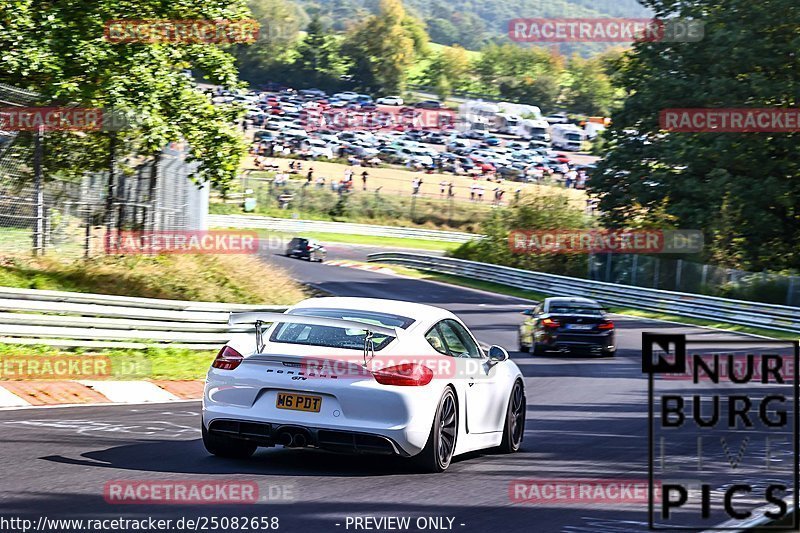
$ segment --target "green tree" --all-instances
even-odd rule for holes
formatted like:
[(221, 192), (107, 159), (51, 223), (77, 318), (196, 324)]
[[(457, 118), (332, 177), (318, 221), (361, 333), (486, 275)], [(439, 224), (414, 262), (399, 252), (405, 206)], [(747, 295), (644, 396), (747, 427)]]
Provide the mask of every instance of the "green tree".
[[(188, 69), (202, 74), (210, 81), (234, 87), (238, 81), (233, 56), (223, 46), (203, 44), (168, 44), (115, 43), (103, 38), (106, 21), (117, 19), (246, 19), (250, 14), (243, 0), (213, 0), (201, 3), (183, 1), (166, 4), (158, 0), (138, 0), (134, 1), (100, 0), (89, 2), (74, 0), (45, 1), (23, 0), (0, 0), (0, 55), (3, 59), (0, 82), (40, 93), (39, 104), (110, 108), (134, 114), (134, 129), (120, 133), (121, 140), (143, 155), (155, 154), (171, 141), (186, 141), (192, 157), (200, 162), (198, 179), (224, 188), (234, 176), (246, 149), (241, 135), (232, 124), (239, 111), (229, 106), (214, 106), (183, 72)], [(51, 172), (87, 171), (107, 166), (107, 135), (93, 133), (83, 136), (63, 133), (48, 135)]]
[(475, 62), (475, 71), (482, 85), (488, 89), (494, 88), (504, 79), (528, 76), (535, 78), (543, 74), (556, 75), (560, 74), (562, 66), (562, 59), (545, 48), (524, 48), (510, 44), (499, 45), (491, 44), (481, 50), (480, 58)]
[(463, 91), (470, 90), (472, 83), (472, 66), (466, 51), (458, 45), (451, 47), (447, 47), (443, 49), (433, 57), (428, 67), (423, 74), (423, 83), (427, 85), (440, 86), (445, 86), (452, 90)]
[(338, 41), (336, 37), (326, 32), (319, 18), (315, 16), (311, 20), (306, 30), (306, 35), (296, 48), (292, 69), (299, 74), (298, 78), (302, 80), (307, 84), (320, 85), (327, 85), (334, 79), (338, 78), (344, 71), (344, 64), (342, 60)]
[(246, 0), (254, 17), (260, 23), (260, 30), (257, 41), (249, 45), (237, 47), (236, 54), (238, 65), (243, 79), (256, 83), (267, 81), (275, 81), (283, 70), (291, 63), (291, 56), (299, 36), (299, 31), (309, 23), (307, 16), (298, 4), (281, 0)]
[(673, 43), (641, 42), (621, 61), (615, 76), (628, 96), (622, 108), (612, 115), (612, 126), (608, 132), (609, 152), (591, 180), (592, 189), (600, 195), (604, 222), (610, 226), (634, 225), (651, 219), (662, 212), (674, 217), (677, 227), (705, 230), (707, 256), (735, 267), (754, 269), (800, 268), (797, 244), (800, 240), (800, 151), (797, 133), (666, 133), (659, 126), (659, 111), (666, 108), (686, 108), (797, 107), (800, 90), (800, 57), (796, 54), (800, 41), (796, 29), (800, 23), (800, 10), (795, 0), (766, 0), (762, 2), (731, 0), (722, 4), (709, 0), (702, 0), (688, 4), (659, 0), (642, 2), (662, 16), (692, 17), (704, 21), (705, 30), (702, 42)]
[(562, 89), (558, 79), (554, 76), (550, 74), (542, 74), (534, 78), (528, 76), (506, 79), (500, 82), (499, 89), (500, 95), (505, 98), (535, 105), (545, 112), (551, 112), (556, 109)]
[(380, 0), (380, 14), (368, 18), (349, 32), (341, 50), (352, 59), (351, 73), (361, 86), (379, 90), (384, 93), (401, 93), (405, 86), (409, 69), (418, 55), (424, 55), (427, 51), (427, 39), (420, 24), (407, 15), (400, 0)]
[(589, 115), (598, 115), (605, 116), (609, 114), (614, 101), (615, 91), (611, 84), (611, 80), (604, 70), (604, 64), (602, 59), (584, 59), (578, 56), (573, 56), (567, 67), (570, 80), (567, 90), (566, 107), (573, 112)]

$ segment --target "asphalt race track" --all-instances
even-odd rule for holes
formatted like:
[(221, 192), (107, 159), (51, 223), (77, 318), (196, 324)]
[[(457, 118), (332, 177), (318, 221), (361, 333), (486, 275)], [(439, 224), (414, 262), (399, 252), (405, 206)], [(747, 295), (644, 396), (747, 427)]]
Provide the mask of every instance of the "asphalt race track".
[[(605, 504), (557, 506), (512, 502), (508, 486), (514, 479), (583, 478), (647, 480), (647, 427), (646, 382), (641, 373), (641, 331), (685, 333), (703, 339), (741, 338), (724, 332), (616, 316), (619, 351), (615, 358), (539, 357), (511, 352), (524, 374), (529, 409), (523, 451), (513, 455), (475, 454), (457, 459), (446, 473), (439, 475), (407, 474), (402, 460), (281, 449), (262, 449), (249, 461), (219, 459), (206, 454), (200, 441), (199, 402), (138, 406), (81, 407), (0, 411), (0, 454), (4, 462), (0, 475), (0, 505), (3, 515), (52, 518), (179, 517), (248, 516), (280, 517), (280, 532), (357, 531), (347, 517), (412, 517), (412, 532), (416, 517), (443, 517), (441, 529), (468, 532), (551, 532), (644, 531), (647, 525), (646, 505)], [(264, 251), (265, 259), (288, 269), (294, 277), (335, 295), (411, 300), (447, 308), (461, 317), (483, 343), (516, 349), (516, 327), (527, 302), (515, 298), (373, 272), (289, 259)], [(109, 504), (104, 500), (104, 484), (114, 480), (211, 480), (255, 481), (268, 501), (241, 505)], [(361, 257), (370, 249), (330, 246), (328, 259)]]

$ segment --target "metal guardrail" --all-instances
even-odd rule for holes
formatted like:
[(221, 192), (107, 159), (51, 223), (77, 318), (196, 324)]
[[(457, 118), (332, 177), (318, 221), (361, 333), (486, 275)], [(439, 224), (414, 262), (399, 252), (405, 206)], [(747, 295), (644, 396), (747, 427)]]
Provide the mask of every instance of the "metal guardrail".
[(482, 235), (460, 232), (422, 229), (338, 222), (291, 219), (278, 218), (259, 216), (235, 215), (208, 215), (208, 224), (213, 227), (226, 228), (247, 228), (266, 229), (274, 231), (292, 233), (314, 232), (325, 233), (336, 233), (387, 237), (412, 238), (437, 241), (463, 243), (483, 236)]
[(229, 313), (236, 311), (284, 311), (287, 307), (185, 301), (54, 291), (0, 287), (0, 343), (95, 348), (143, 348), (153, 346), (164, 346), (203, 350), (216, 349), (228, 341), (232, 332), (247, 331), (247, 327), (232, 328), (228, 326)]
[(368, 255), (368, 261), (386, 263), (491, 282), (554, 296), (581, 296), (594, 299), (604, 304), (665, 313), (687, 317), (724, 321), (732, 324), (754, 326), (765, 329), (800, 333), (800, 308), (752, 302), (609, 283), (530, 271), (492, 264), (403, 252), (382, 252)]

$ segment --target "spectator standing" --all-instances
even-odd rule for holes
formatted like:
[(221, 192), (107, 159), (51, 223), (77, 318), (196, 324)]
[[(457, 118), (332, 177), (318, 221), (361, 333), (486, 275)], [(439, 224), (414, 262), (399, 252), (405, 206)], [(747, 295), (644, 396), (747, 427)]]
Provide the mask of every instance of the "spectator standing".
[(575, 184), (577, 177), (577, 173), (574, 169), (570, 169), (565, 175), (565, 186), (566, 188), (570, 188)]
[(367, 182), (369, 174), (366, 170), (364, 170), (361, 175), (362, 181), (362, 190), (365, 191), (367, 190)]
[(577, 176), (575, 188), (578, 189), (585, 189), (586, 185), (586, 174), (585, 170), (580, 170)]

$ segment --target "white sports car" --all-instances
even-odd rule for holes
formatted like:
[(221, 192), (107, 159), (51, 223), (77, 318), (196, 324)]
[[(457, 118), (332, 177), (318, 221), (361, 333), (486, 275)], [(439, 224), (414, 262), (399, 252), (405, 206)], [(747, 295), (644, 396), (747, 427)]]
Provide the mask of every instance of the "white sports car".
[(522, 373), (503, 348), (493, 345), (486, 355), (463, 323), (453, 313), (431, 306), (391, 300), (334, 297), (307, 299), (283, 313), (231, 313), (230, 325), (249, 324), (250, 332), (239, 333), (220, 351), (208, 372), (203, 399), (202, 433), (205, 449), (217, 456), (243, 458), (251, 456), (258, 446), (306, 447), (353, 453), (373, 453), (408, 457), (424, 471), (441, 472), (448, 467), (454, 455), (493, 447), (508, 454), (520, 449), (524, 432), (526, 405)]

